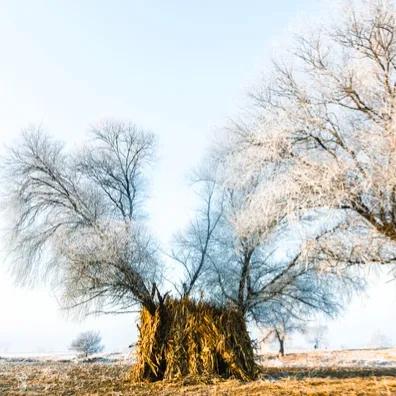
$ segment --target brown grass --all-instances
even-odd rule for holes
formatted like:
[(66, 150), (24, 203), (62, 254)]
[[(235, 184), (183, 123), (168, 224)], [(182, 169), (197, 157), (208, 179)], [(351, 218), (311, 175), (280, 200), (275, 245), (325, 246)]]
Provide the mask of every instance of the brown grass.
[(47, 395), (104, 395), (169, 396), (173, 395), (196, 396), (234, 395), (238, 396), (305, 395), (396, 395), (396, 369), (346, 369), (328, 369), (276, 368), (264, 369), (260, 380), (244, 383), (237, 380), (212, 380), (212, 384), (193, 384), (187, 379), (177, 382), (166, 382), (131, 384), (128, 378), (130, 369), (128, 365), (118, 363), (108, 364), (78, 364), (70, 362), (61, 363), (57, 362), (39, 363), (0, 363), (0, 395), (26, 395), (30, 396)]

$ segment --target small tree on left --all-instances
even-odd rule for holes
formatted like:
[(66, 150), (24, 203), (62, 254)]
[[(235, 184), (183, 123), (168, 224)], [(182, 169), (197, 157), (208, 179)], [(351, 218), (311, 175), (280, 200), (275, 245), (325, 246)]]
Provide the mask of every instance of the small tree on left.
[(5, 185), (9, 211), (6, 216), (11, 220), (11, 245), (13, 252), (13, 266), (18, 281), (25, 282), (51, 278), (61, 295), (61, 301), (66, 308), (78, 308), (84, 312), (124, 311), (139, 303), (153, 313), (155, 309), (155, 286), (159, 278), (159, 268), (155, 243), (147, 231), (142, 218), (141, 202), (144, 197), (144, 181), (143, 174), (152, 157), (154, 146), (154, 136), (129, 123), (107, 121), (92, 130), (89, 140), (77, 151), (67, 151), (64, 145), (39, 130), (31, 130), (24, 133), (19, 144), (10, 149), (5, 164)]
[(71, 342), (70, 349), (76, 351), (82, 356), (86, 358), (90, 355), (103, 351), (104, 347), (101, 343), (101, 337), (99, 333), (99, 332), (89, 331), (81, 333), (75, 340)]

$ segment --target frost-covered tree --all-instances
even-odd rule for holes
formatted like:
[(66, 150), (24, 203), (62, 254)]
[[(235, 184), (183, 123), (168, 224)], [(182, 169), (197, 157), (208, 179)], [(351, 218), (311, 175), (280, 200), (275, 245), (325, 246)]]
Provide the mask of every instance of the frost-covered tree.
[[(355, 229), (353, 243), (343, 241), (343, 246), (334, 252), (322, 245), (329, 261), (345, 261), (355, 263), (374, 261), (394, 261), (395, 255), (386, 242), (396, 242), (395, 94), (396, 90), (396, 12), (394, 2), (389, 0), (353, 1), (336, 15), (336, 22), (326, 24), (299, 35), (287, 57), (276, 63), (270, 76), (252, 92), (254, 108), (248, 117), (235, 123), (227, 135), (227, 150), (228, 184), (242, 187), (254, 180), (260, 181), (257, 187), (250, 195), (238, 220), (241, 229), (270, 229), (272, 224), (287, 217), (291, 221), (310, 210), (318, 207), (338, 209), (340, 217), (348, 229)], [(315, 253), (312, 257), (324, 258)]]
[(368, 341), (368, 345), (373, 348), (389, 348), (393, 346), (392, 338), (391, 340), (384, 332), (379, 329), (374, 332), (373, 333), (371, 337)]
[(89, 331), (81, 333), (75, 340), (71, 342), (70, 349), (76, 351), (82, 356), (86, 358), (90, 355), (103, 351), (104, 347), (101, 343), (101, 337), (99, 333), (99, 332)]
[(261, 342), (276, 341), (279, 345), (279, 355), (284, 356), (285, 354), (285, 342), (288, 337), (292, 334), (298, 332), (304, 332), (306, 327), (306, 322), (298, 318), (287, 311), (282, 310), (280, 306), (280, 309), (276, 309), (272, 310), (271, 315), (267, 321), (266, 333)]
[[(251, 343), (244, 318), (238, 310), (223, 304), (216, 304), (208, 293), (208, 302), (197, 301), (190, 295), (203, 266), (197, 261), (197, 277), (192, 271), (187, 278), (181, 299), (175, 298), (162, 289), (161, 280), (164, 264), (159, 258), (157, 246), (146, 225), (142, 206), (145, 196), (145, 172), (152, 159), (155, 139), (152, 134), (144, 131), (130, 123), (106, 121), (94, 128), (84, 146), (72, 151), (39, 130), (31, 130), (24, 133), (19, 144), (9, 149), (7, 158), (4, 162), (4, 187), (10, 225), (12, 262), (17, 280), (23, 282), (33, 282), (39, 278), (47, 280), (61, 293), (63, 305), (70, 309), (77, 309), (80, 313), (127, 312), (136, 308), (140, 311), (139, 338), (137, 345), (137, 360), (132, 377), (138, 380), (161, 380), (188, 375), (213, 374), (225, 376), (236, 376), (242, 379), (254, 378), (257, 372)], [(209, 230), (216, 226), (217, 219)]]
[(263, 232), (255, 228), (241, 230), (238, 223), (240, 213), (257, 183), (252, 183), (249, 188), (245, 185), (243, 189), (224, 187), (222, 180), (223, 173), (221, 167), (222, 159), (216, 156), (206, 162), (207, 166), (199, 172), (196, 178), (202, 205), (195, 219), (185, 231), (177, 236), (173, 256), (176, 261), (182, 264), (185, 271), (184, 283), (179, 288), (181, 295), (190, 295), (233, 306), (240, 311), (244, 318), (266, 328), (276, 326), (281, 327), (280, 318), (295, 323), (309, 319), (315, 313), (322, 312), (330, 316), (336, 315), (352, 292), (360, 289), (364, 284), (362, 277), (353, 269), (337, 267), (323, 267), (303, 254), (302, 246), (309, 236), (315, 239), (322, 238), (328, 233), (332, 233), (339, 223), (323, 224), (307, 219), (298, 227), (292, 227), (286, 223), (273, 223), (271, 228)]
[(314, 349), (318, 349), (322, 347), (324, 343), (326, 338), (326, 334), (328, 330), (328, 326), (319, 323), (315, 325), (311, 326), (306, 329), (306, 336), (308, 341), (313, 345)]
[(31, 130), (24, 133), (19, 144), (10, 150), (4, 166), (6, 182), (5, 186), (11, 227), (11, 243), (15, 273), (19, 281), (31, 281), (41, 277), (50, 278), (61, 290), (65, 307), (79, 307), (92, 310), (128, 310), (138, 303), (152, 311), (156, 310), (154, 293), (160, 274), (155, 244), (141, 219), (140, 201), (144, 198), (143, 172), (151, 160), (154, 144), (154, 135), (143, 131), (132, 124), (112, 121), (107, 121), (94, 128), (84, 147), (75, 152), (67, 150), (65, 146), (39, 130)]

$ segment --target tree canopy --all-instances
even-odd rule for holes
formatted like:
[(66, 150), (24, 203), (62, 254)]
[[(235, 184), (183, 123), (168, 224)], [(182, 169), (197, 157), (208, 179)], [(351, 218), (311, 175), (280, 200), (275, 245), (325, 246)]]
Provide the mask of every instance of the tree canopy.
[(140, 129), (133, 124), (107, 120), (91, 131), (90, 137), (83, 147), (75, 152), (66, 149), (64, 145), (39, 130), (29, 130), (24, 133), (20, 144), (11, 149), (6, 162), (7, 198), (12, 210), (12, 244), (18, 280), (28, 281), (41, 276), (50, 276), (62, 290), (64, 304), (68, 307), (88, 307), (95, 310), (119, 309), (126, 310), (138, 302), (149, 309), (154, 310), (154, 294), (151, 290), (160, 277), (156, 244), (146, 228), (142, 216), (141, 201), (144, 197), (144, 170), (150, 164), (155, 142), (153, 135)]
[(270, 232), (274, 223), (297, 220), (308, 212), (319, 208), (332, 209), (328, 218), (338, 217), (344, 227), (336, 227), (330, 238), (328, 234), (305, 246), (307, 251), (311, 249), (310, 261), (323, 261), (328, 265), (344, 263), (393, 262), (395, 257), (394, 245), (396, 224), (395, 175), (395, 98), (396, 74), (395, 5), (391, 0), (373, 0), (351, 3), (338, 13), (334, 24), (328, 23), (298, 35), (286, 56), (274, 63), (271, 73), (251, 92), (252, 106), (248, 114), (235, 121), (228, 130), (221, 149), (224, 157), (224, 181), (231, 187), (245, 188), (255, 183), (235, 221), (243, 235), (255, 230), (262, 233)]

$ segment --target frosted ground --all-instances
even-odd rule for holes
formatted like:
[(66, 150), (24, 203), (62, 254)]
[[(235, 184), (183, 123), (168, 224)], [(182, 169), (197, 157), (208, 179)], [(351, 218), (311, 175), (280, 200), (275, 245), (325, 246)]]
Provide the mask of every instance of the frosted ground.
[(159, 395), (163, 396), (232, 395), (245, 396), (306, 395), (383, 395), (396, 394), (396, 347), (385, 349), (365, 349), (330, 351), (330, 350), (290, 353), (280, 360), (275, 354), (267, 353), (260, 359), (263, 369), (258, 380), (246, 383), (234, 380), (223, 381), (217, 380), (207, 384), (187, 382), (140, 384), (132, 383), (129, 377), (130, 369), (133, 359), (130, 353), (104, 353), (96, 355), (89, 364), (77, 359), (73, 353), (1, 355), (0, 360), (0, 394), (29, 396), (46, 395), (87, 395), (100, 394), (146, 396)]
[[(396, 348), (390, 348), (356, 349), (332, 350), (325, 350), (289, 353), (285, 356), (281, 358), (275, 353), (263, 353), (258, 359), (261, 365), (268, 367), (304, 367), (308, 368), (319, 367), (359, 367), (376, 368), (387, 367), (396, 368)], [(46, 353), (0, 354), (0, 364), (10, 362), (19, 363), (52, 362), (81, 362), (74, 353), (70, 352), (64, 353), (54, 353), (50, 354)], [(105, 353), (95, 354), (88, 360), (97, 363), (108, 363), (133, 364), (134, 359), (132, 351), (123, 351), (121, 352)]]
[(305, 367), (309, 368), (316, 367), (368, 367), (373, 367), (377, 368), (386, 367), (396, 367), (396, 348), (378, 348), (374, 349), (361, 349), (329, 350), (324, 350), (312, 352), (307, 352), (291, 353), (280, 359), (274, 353), (263, 354), (260, 360), (262, 365), (270, 367)]

